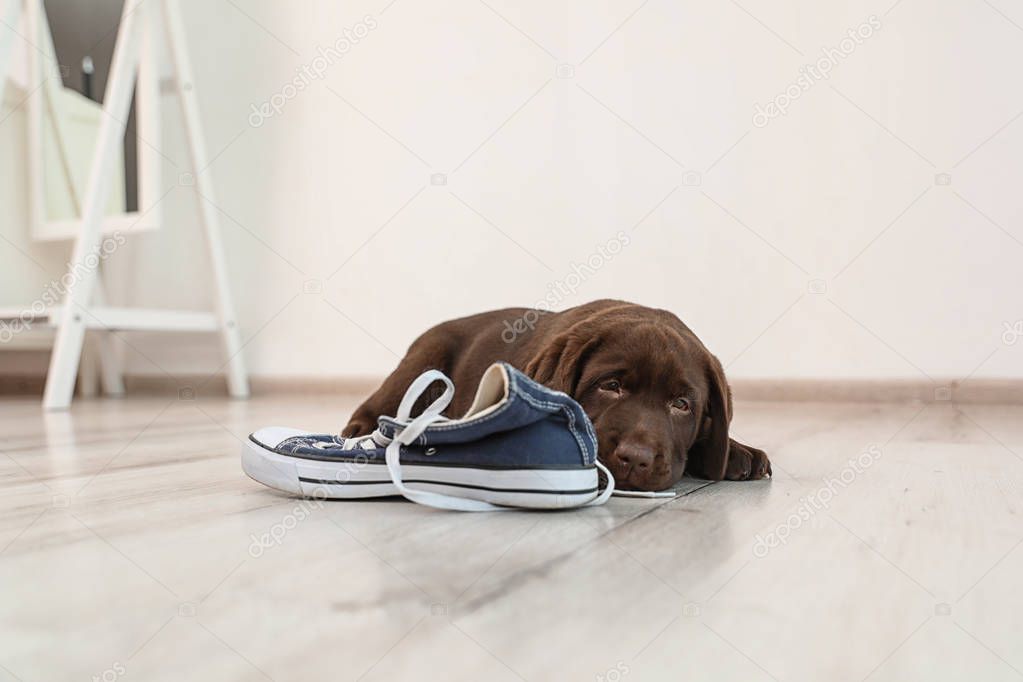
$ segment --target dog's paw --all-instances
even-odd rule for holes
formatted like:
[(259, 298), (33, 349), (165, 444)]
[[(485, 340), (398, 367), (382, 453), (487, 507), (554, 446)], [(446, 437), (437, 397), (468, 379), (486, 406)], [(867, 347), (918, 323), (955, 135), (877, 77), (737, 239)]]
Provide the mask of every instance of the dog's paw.
[(769, 459), (762, 450), (741, 444), (733, 441), (730, 446), (728, 462), (725, 474), (725, 480), (758, 480), (771, 475), (772, 471)]
[(353, 419), (341, 430), (341, 436), (345, 438), (350, 438), (368, 435), (374, 430), (375, 425), (367, 421), (358, 419)]

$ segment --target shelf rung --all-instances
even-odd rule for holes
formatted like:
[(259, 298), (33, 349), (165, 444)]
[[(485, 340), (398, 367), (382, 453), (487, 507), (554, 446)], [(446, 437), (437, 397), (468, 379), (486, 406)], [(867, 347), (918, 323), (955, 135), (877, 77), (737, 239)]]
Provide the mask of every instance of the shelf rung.
[[(82, 319), (87, 328), (134, 331), (216, 332), (220, 329), (217, 316), (210, 312), (132, 308), (100, 306), (81, 313)], [(20, 319), (26, 320), (33, 326), (55, 327), (59, 321), (62, 308), (51, 308), (37, 315), (27, 312), (31, 309), (0, 308), (0, 320), (11, 322)]]
[(109, 307), (90, 308), (89, 314), (83, 313), (83, 320), (88, 328), (143, 331), (216, 332), (219, 328), (217, 317), (211, 312)]

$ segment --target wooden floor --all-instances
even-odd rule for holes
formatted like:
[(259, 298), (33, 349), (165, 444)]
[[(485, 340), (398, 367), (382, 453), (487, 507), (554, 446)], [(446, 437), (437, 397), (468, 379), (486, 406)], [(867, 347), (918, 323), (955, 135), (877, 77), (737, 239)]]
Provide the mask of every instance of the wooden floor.
[(43, 414), (34, 400), (0, 400), (0, 680), (558, 680), (1018, 680), (1023, 678), (1023, 407), (969, 405), (739, 404), (733, 431), (771, 454), (776, 478), (752, 483), (689, 484), (675, 501), (614, 499), (606, 507), (556, 513), (463, 514), (437, 511), (400, 501), (310, 503), (272, 492), (242, 475), (237, 455), (242, 439), (258, 426), (277, 424), (336, 431), (354, 403), (346, 399), (189, 400), (176, 398), (80, 401), (69, 414)]

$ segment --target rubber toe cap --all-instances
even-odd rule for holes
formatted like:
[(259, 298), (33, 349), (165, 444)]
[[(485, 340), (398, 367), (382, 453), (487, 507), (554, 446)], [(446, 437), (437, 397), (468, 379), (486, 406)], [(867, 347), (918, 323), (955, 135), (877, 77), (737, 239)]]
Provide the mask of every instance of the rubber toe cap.
[(262, 428), (251, 434), (251, 438), (266, 448), (273, 450), (282, 442), (290, 438), (309, 434), (309, 432), (297, 429), (285, 427), (277, 427), (276, 426)]

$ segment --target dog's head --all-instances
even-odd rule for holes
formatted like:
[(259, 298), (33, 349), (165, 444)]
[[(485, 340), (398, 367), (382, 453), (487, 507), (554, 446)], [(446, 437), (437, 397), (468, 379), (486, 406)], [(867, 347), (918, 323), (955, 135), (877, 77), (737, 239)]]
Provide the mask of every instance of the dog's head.
[(678, 318), (668, 312), (636, 306), (625, 306), (584, 317), (550, 339), (528, 364), (525, 371), (536, 380), (576, 398), (593, 421), (598, 436), (600, 459), (611, 469), (621, 489), (660, 490), (675, 484), (687, 469), (701, 476), (719, 481), (724, 476), (729, 446), (728, 431), (731, 414), (730, 392), (720, 363)]

